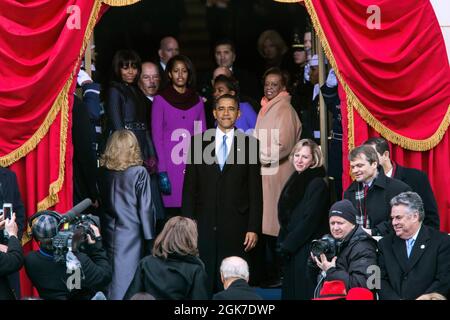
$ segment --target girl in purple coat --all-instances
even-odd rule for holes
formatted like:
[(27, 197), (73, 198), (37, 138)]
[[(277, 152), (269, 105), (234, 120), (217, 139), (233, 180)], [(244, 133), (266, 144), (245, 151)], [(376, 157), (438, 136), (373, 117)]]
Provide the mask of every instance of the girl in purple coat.
[(182, 55), (177, 55), (170, 59), (165, 70), (170, 83), (154, 98), (151, 117), (152, 129), (152, 135), (158, 158), (158, 167), (160, 186), (163, 196), (164, 206), (169, 217), (180, 214), (181, 201), (187, 155), (191, 136), (203, 132), (206, 125), (203, 101), (193, 88), (195, 87), (195, 71), (190, 59)]
[[(257, 115), (252, 106), (247, 102), (240, 101), (239, 106), (240, 111), (240, 115), (235, 124), (235, 127), (251, 135), (253, 132), (247, 132), (254, 129), (256, 124)], [(239, 84), (234, 78), (223, 75), (220, 75), (215, 78), (214, 83), (214, 88), (213, 95), (214, 99), (218, 99), (221, 95), (228, 94), (239, 96)]]

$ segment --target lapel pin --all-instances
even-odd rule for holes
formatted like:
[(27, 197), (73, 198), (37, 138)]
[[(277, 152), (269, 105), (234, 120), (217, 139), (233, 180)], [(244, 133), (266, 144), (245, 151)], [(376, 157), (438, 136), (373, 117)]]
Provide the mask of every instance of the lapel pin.
[(422, 244), (420, 247), (421, 249), (425, 249), (425, 245)]
[(237, 148), (237, 151), (241, 151), (240, 148)]

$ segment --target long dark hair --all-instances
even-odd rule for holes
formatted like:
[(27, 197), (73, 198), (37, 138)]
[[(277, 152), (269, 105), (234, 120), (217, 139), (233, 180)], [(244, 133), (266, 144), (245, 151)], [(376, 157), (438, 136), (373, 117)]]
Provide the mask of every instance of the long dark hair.
[(121, 75), (121, 69), (125, 66), (130, 66), (134, 67), (139, 71), (135, 79), (136, 84), (140, 76), (141, 70), (141, 59), (135, 51), (131, 50), (120, 50), (115, 53), (112, 62), (112, 75), (111, 79), (114, 81), (121, 82), (123, 81)]
[(176, 62), (180, 62), (184, 63), (187, 69), (188, 73), (188, 77), (186, 86), (188, 87), (186, 88), (194, 88), (196, 84), (196, 74), (195, 69), (191, 61), (187, 56), (181, 55), (176, 55), (169, 60), (167, 64), (166, 70), (165, 70), (167, 78), (171, 81), (169, 75), (169, 73), (173, 68)]

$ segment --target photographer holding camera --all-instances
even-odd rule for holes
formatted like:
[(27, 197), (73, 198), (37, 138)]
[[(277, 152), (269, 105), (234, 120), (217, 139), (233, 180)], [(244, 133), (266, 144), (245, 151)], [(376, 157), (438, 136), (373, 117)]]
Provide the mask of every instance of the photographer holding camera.
[(377, 248), (376, 241), (364, 231), (362, 227), (356, 225), (356, 219), (357, 211), (349, 200), (342, 200), (333, 204), (329, 211), (329, 223), (331, 235), (326, 235), (322, 239), (313, 241), (311, 248), (311, 257), (322, 271), (321, 273), (323, 281), (341, 280), (345, 283), (347, 291), (351, 288), (356, 287), (360, 287), (367, 288), (367, 280), (370, 275), (367, 270), (370, 265), (377, 265), (377, 256), (376, 252)]
[[(60, 222), (55, 216), (53, 212), (49, 212), (40, 215), (33, 221), (32, 230), (33, 237), (38, 241), (40, 247), (38, 251), (34, 251), (28, 254), (25, 259), (25, 267), (27, 274), (34, 285), (37, 289), (41, 298), (53, 300), (84, 299), (90, 299), (97, 291), (101, 290), (107, 286), (111, 280), (112, 271), (111, 266), (105, 251), (102, 247), (102, 242), (99, 230), (95, 225), (90, 224), (90, 230), (86, 234), (86, 241), (81, 245), (83, 253), (76, 250), (69, 249), (69, 253), (66, 257), (72, 252), (76, 258), (75, 261), (56, 261), (57, 254), (53, 239), (60, 232), (58, 227)], [(70, 262), (76, 262), (71, 267)], [(74, 236), (71, 242), (76, 241)]]
[(0, 228), (8, 231), (9, 237), (7, 245), (0, 244), (0, 300), (13, 300), (16, 298), (8, 280), (8, 276), (19, 271), (23, 264), (23, 255), (21, 243), (18, 239), (18, 227), (15, 221), (16, 219), (15, 213), (12, 213), (11, 219), (1, 220), (0, 223)]

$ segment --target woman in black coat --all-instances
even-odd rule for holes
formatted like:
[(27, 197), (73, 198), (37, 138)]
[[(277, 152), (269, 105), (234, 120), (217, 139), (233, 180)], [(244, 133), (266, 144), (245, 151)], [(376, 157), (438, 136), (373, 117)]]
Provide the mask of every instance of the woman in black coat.
[(153, 142), (150, 133), (148, 114), (148, 100), (137, 85), (141, 70), (141, 60), (137, 53), (131, 50), (120, 50), (115, 54), (112, 64), (112, 78), (106, 102), (106, 110), (108, 121), (108, 127), (107, 131), (108, 135), (112, 134), (114, 131), (126, 129), (132, 131), (137, 138), (141, 152), (143, 164), (151, 175), (151, 187), (153, 199), (158, 220), (164, 218), (163, 206), (156, 174), (157, 168), (157, 157)]
[(167, 221), (162, 231), (156, 239), (153, 249), (153, 254), (141, 260), (134, 276), (125, 296), (127, 300), (137, 293), (146, 292), (154, 296), (157, 300), (161, 299), (172, 300), (205, 300), (209, 298), (207, 292), (206, 281), (207, 277), (203, 263), (198, 257), (197, 240), (198, 236), (196, 223), (187, 217), (175, 216)]
[(282, 299), (312, 299), (316, 283), (316, 276), (310, 273), (307, 263), (310, 254), (310, 247), (311, 241), (320, 237), (327, 232), (328, 222), (329, 193), (327, 184), (324, 179), (326, 175), (323, 165), (323, 157), (319, 146), (313, 141), (309, 139), (303, 139), (295, 145), (290, 155), (290, 159), (296, 170), (291, 176), (284, 187), (278, 203), (278, 215), (280, 226), (278, 241), (280, 252), (284, 259), (284, 276), (282, 290)]

